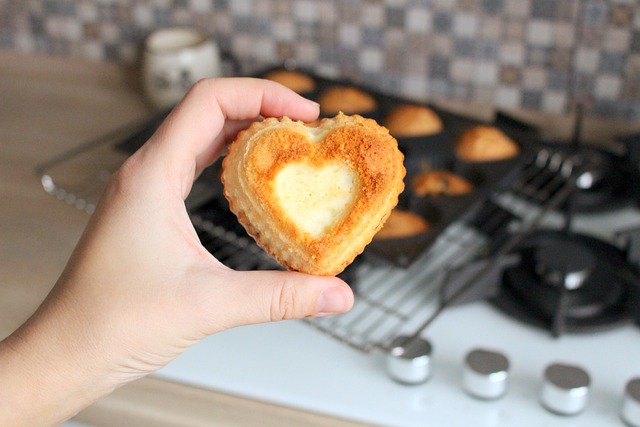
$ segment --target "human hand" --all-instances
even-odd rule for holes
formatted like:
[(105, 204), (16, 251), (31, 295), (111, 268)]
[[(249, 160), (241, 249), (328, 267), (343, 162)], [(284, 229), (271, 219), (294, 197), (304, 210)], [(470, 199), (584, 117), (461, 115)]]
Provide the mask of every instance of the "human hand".
[(318, 116), (318, 106), (275, 83), (253, 79), (211, 79), (197, 83), (146, 144), (126, 161), (110, 180), (98, 206), (61, 277), (48, 297), (30, 320), (0, 345), (0, 380), (3, 384), (0, 399), (0, 413), (5, 404), (21, 407), (18, 399), (37, 396), (41, 405), (37, 414), (27, 406), (28, 426), (33, 421), (61, 422), (114, 388), (158, 369), (192, 345), (208, 335), (240, 325), (341, 313), (353, 305), (353, 293), (339, 278), (310, 276), (293, 272), (272, 271), (236, 272), (224, 266), (201, 245), (183, 203), (196, 177), (222, 153), (225, 141), (258, 116), (284, 116), (311, 122)]

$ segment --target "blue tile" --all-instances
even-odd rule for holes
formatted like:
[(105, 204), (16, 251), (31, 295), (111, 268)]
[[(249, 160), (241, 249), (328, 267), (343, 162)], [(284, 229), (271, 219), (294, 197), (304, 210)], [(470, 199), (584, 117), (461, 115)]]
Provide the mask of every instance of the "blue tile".
[(599, 69), (602, 72), (606, 74), (621, 74), (624, 72), (625, 60), (625, 54), (620, 54), (608, 52), (602, 52), (600, 56)]
[(481, 5), (484, 10), (488, 13), (492, 14), (496, 14), (503, 10), (504, 4), (504, 0), (482, 0)]
[(535, 18), (544, 18), (549, 20), (553, 20), (556, 16), (557, 10), (557, 0), (532, 0), (531, 5), (531, 16)]
[[(271, 27), (270, 26), (270, 22), (266, 19), (262, 18), (258, 18), (250, 16), (236, 16), (234, 19), (234, 29), (250, 34), (265, 35), (269, 35)], [(309, 24), (308, 26), (310, 30), (315, 30), (315, 26)]]
[(547, 80), (547, 85), (548, 89), (555, 91), (564, 91), (568, 89), (569, 75), (567, 70), (549, 70)]
[(322, 63), (336, 63), (337, 51), (333, 46), (321, 46), (319, 50), (319, 61)]
[(433, 16), (433, 21), (434, 29), (438, 32), (449, 32), (452, 27), (452, 17), (450, 14), (443, 12), (438, 12)]
[(542, 94), (538, 91), (522, 90), (522, 106), (525, 108), (536, 109), (540, 109), (542, 102)]
[(172, 17), (169, 9), (163, 8), (154, 8), (153, 10), (154, 24), (159, 27), (163, 27), (167, 26), (172, 25)]
[(384, 31), (374, 28), (364, 27), (361, 31), (361, 40), (363, 45), (370, 46), (378, 47), (383, 48), (383, 41)]
[(228, 1), (230, 0), (213, 0), (214, 2), (214, 8), (217, 10), (228, 10)]
[(119, 47), (118, 45), (110, 44), (106, 44), (103, 46), (104, 56), (106, 60), (115, 61), (119, 59), (120, 55)]
[(405, 13), (404, 9), (388, 7), (386, 11), (386, 23), (388, 27), (397, 28), (403, 28), (405, 23)]
[(582, 9), (581, 18), (584, 25), (590, 27), (595, 27), (603, 25), (607, 22), (609, 15), (609, 6), (605, 0), (582, 0)]
[(632, 34), (630, 46), (631, 51), (638, 52), (640, 52), (640, 30), (634, 30)]
[(640, 105), (636, 102), (624, 102), (605, 100), (597, 100), (593, 104), (592, 113), (598, 116), (609, 117), (615, 117), (626, 120), (633, 121), (640, 119)]
[(477, 44), (475, 39), (459, 38), (454, 41), (453, 51), (453, 55), (457, 57), (475, 57), (476, 53)]
[(76, 6), (76, 2), (71, 0), (44, 0), (42, 4), (45, 15), (56, 15), (73, 16), (77, 14)]
[(429, 76), (435, 79), (445, 79), (449, 78), (450, 70), (450, 58), (438, 55), (436, 55), (428, 59), (429, 72)]
[(29, 27), (33, 35), (45, 35), (45, 23), (44, 18), (33, 14), (29, 14), (28, 19)]
[(189, 5), (189, 0), (172, 0), (172, 8), (187, 8)]
[(437, 78), (431, 80), (428, 85), (428, 89), (432, 97), (436, 98), (445, 99), (451, 98), (452, 94), (452, 85), (448, 78)]
[(3, 48), (12, 49), (14, 43), (12, 34), (4, 30), (5, 29), (0, 29), (0, 47)]

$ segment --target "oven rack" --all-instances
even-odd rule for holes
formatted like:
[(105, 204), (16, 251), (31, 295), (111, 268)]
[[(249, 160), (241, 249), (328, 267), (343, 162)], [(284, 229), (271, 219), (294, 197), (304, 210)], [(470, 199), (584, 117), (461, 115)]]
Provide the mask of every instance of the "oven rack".
[[(558, 206), (568, 196), (567, 188), (574, 184), (578, 167), (583, 161), (560, 151), (545, 148), (539, 150), (515, 169), (491, 195), (475, 205), (463, 216), (444, 230), (429, 248), (406, 268), (366, 259), (351, 266), (345, 279), (352, 285), (356, 294), (354, 306), (350, 312), (332, 317), (304, 320), (308, 325), (362, 352), (369, 353), (375, 350), (389, 351), (389, 344), (399, 335), (419, 335), (452, 301), (442, 301), (442, 291), (452, 273), (474, 260), (488, 258), (505, 250), (510, 240), (532, 228), (550, 207)], [(122, 164), (129, 154), (117, 148), (118, 144), (136, 130), (135, 126), (126, 126), (43, 165), (36, 170), (47, 193), (91, 215), (109, 176)], [(242, 229), (226, 226), (231, 223), (215, 216), (222, 209), (210, 207), (210, 203), (219, 195), (213, 187), (196, 181), (186, 203), (192, 222), (204, 246), (223, 263), (236, 270), (281, 269), (277, 263), (257, 246), (254, 240), (246, 235)], [(463, 294), (470, 283), (459, 285), (456, 298)], [(471, 281), (487, 271), (480, 271)]]

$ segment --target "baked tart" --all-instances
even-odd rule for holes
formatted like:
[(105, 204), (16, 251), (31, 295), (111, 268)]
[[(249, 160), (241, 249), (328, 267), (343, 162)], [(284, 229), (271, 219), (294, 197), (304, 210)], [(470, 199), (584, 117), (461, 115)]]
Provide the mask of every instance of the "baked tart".
[(415, 194), (420, 197), (429, 196), (456, 196), (470, 194), (474, 189), (474, 185), (465, 178), (451, 172), (444, 170), (434, 170), (422, 172), (413, 177), (411, 186)]
[(397, 202), (399, 194), (403, 191), (405, 171), (402, 155), (395, 140), (386, 129), (372, 120), (357, 115), (348, 116), (341, 113), (334, 117), (324, 119), (312, 126), (286, 118), (270, 118), (254, 123), (247, 129), (239, 133), (223, 162), (222, 178), (225, 196), (239, 221), (262, 248), (288, 269), (316, 275), (337, 275), (360, 254), (382, 226)]
[(275, 70), (268, 73), (265, 77), (266, 79), (277, 82), (298, 93), (304, 94), (315, 90), (315, 82), (312, 77), (302, 72), (293, 70)]
[(412, 237), (430, 230), (430, 225), (428, 221), (422, 217), (407, 210), (396, 208), (391, 213), (384, 225), (377, 233), (374, 237), (374, 240), (396, 239)]
[(354, 86), (345, 86), (337, 85), (328, 88), (320, 94), (318, 101), (321, 111), (324, 116), (332, 116), (341, 112), (347, 114), (363, 114), (370, 113), (377, 108), (377, 101), (372, 95)]
[(455, 152), (457, 157), (462, 160), (468, 162), (489, 162), (509, 159), (519, 155), (520, 151), (519, 145), (503, 132), (496, 127), (488, 125), (479, 125), (465, 131), (455, 142)]
[(384, 124), (389, 130), (391, 134), (398, 138), (426, 136), (437, 134), (443, 130), (443, 124), (439, 116), (430, 108), (421, 105), (405, 104), (394, 108), (385, 118)]

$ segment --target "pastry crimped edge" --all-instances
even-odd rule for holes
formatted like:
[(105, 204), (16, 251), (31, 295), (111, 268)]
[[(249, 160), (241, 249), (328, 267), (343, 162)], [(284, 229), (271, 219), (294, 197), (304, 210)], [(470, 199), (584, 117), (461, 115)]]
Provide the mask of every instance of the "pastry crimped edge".
[[(340, 113), (332, 118), (326, 118), (311, 126), (286, 118), (270, 118), (252, 124), (248, 129), (241, 131), (231, 145), (223, 162), (222, 180), (224, 185), (224, 194), (238, 220), (262, 248), (287, 269), (317, 275), (337, 275), (358, 256), (371, 241), (398, 202), (398, 196), (404, 189), (404, 177), (406, 173), (403, 163), (404, 157), (398, 148), (397, 142), (386, 129), (372, 120), (357, 115), (349, 116)], [(284, 165), (303, 160), (320, 165), (324, 161), (331, 161), (331, 154), (339, 153), (344, 161), (355, 171), (360, 181), (358, 191), (349, 214), (333, 225), (328, 233), (317, 238), (304, 233), (286, 218), (270, 184)], [(309, 153), (310, 148), (305, 146), (309, 129), (326, 133), (322, 144), (328, 144), (319, 152)], [(277, 147), (270, 154), (276, 153), (284, 160), (260, 161), (269, 151), (267, 143), (276, 143)]]

